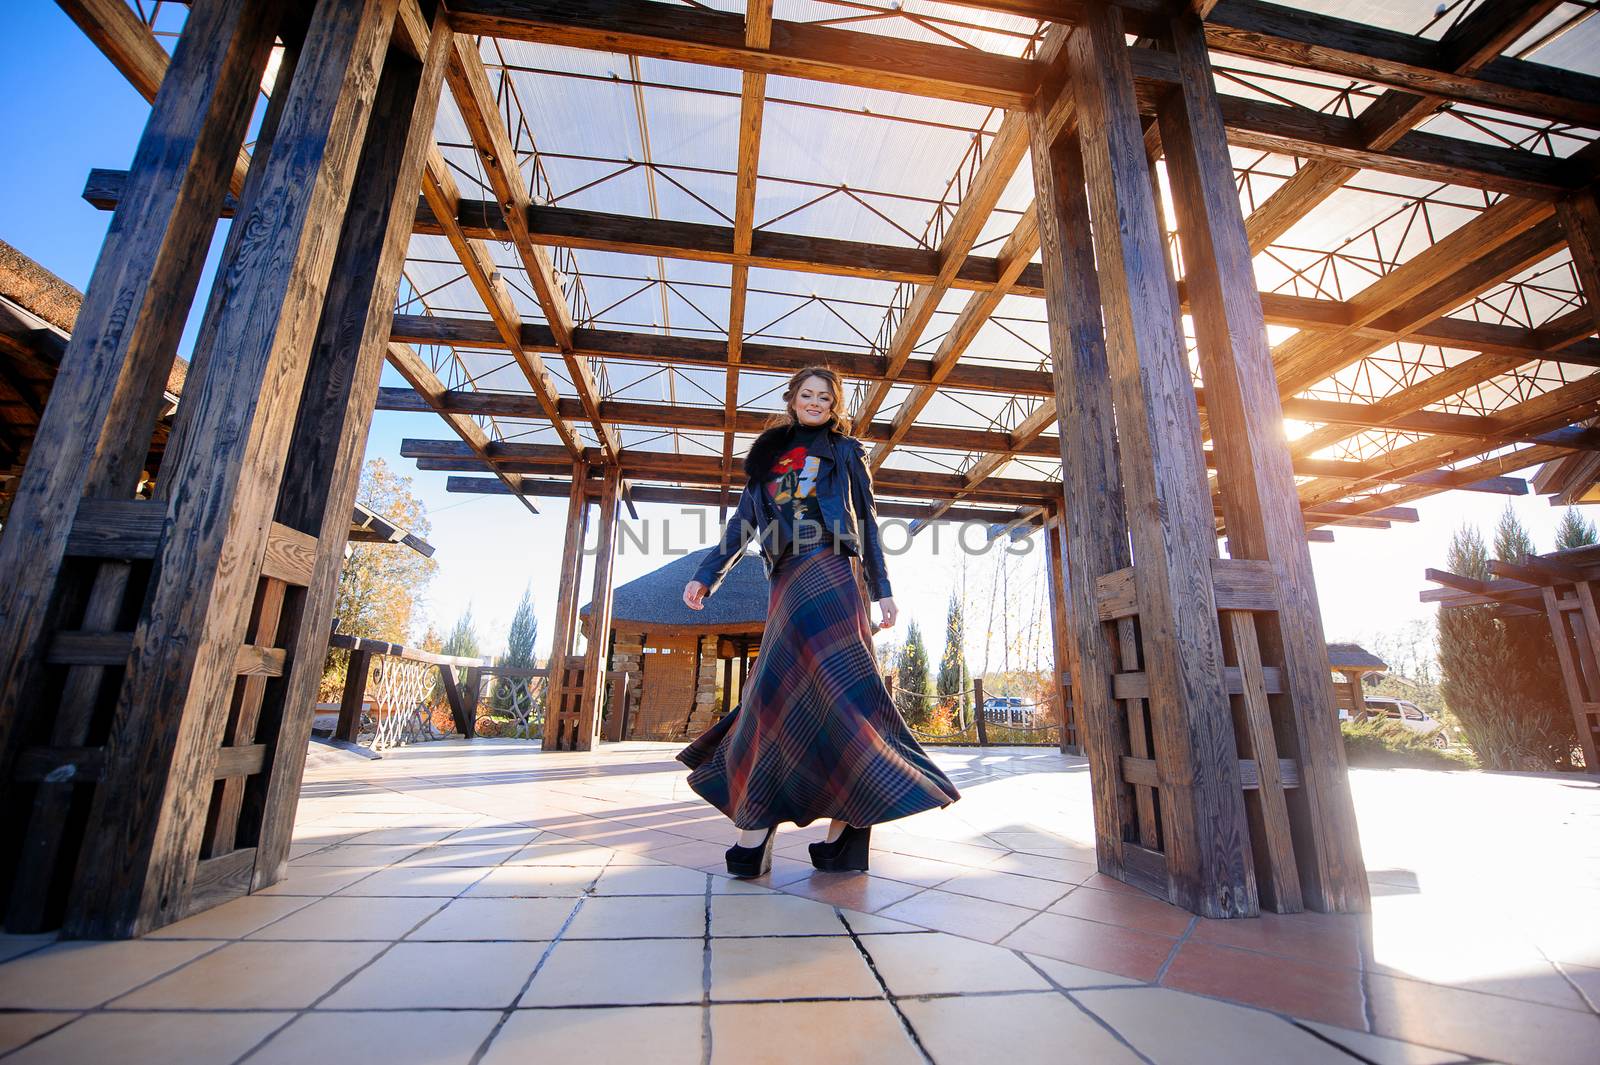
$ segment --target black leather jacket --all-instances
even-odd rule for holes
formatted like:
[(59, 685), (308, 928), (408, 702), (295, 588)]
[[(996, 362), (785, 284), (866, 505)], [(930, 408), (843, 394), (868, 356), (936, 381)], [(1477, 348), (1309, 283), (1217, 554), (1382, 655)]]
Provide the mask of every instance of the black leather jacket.
[[(826, 531), (823, 542), (835, 544), (840, 553), (862, 558), (870, 596), (877, 601), (892, 595), (882, 551), (871, 483), (861, 442), (832, 428), (817, 439), (827, 445), (819, 449), (820, 466), (816, 491)], [(712, 595), (742, 556), (749, 539), (757, 538), (767, 577), (771, 578), (788, 538), (786, 526), (775, 512), (763, 483), (765, 474), (792, 434), (786, 425), (762, 432), (743, 461), (748, 482), (718, 541), (707, 553), (693, 579), (703, 583)]]

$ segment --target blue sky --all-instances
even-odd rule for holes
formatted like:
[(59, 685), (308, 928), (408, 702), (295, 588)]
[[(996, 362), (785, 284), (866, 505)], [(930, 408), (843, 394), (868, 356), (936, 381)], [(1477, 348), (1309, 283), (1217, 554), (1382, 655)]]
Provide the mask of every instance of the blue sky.
[[(87, 286), (110, 216), (84, 203), (79, 193), (90, 168), (128, 166), (149, 107), (55, 5), (44, 0), (24, 0), (8, 13), (8, 33), (0, 36), (0, 121), (9, 149), (0, 174), (0, 237), (79, 288)], [(532, 587), (540, 622), (540, 654), (549, 649), (565, 500), (541, 500), (535, 517), (511, 499), (447, 495), (444, 474), (419, 472), (398, 454), (401, 438), (449, 436), (433, 415), (378, 413), (367, 451), (415, 478), (415, 489), (430, 510), (440, 572), (421, 613), (444, 628), (470, 606), (489, 649), (503, 645), (505, 630), (524, 588)], [(1329, 638), (1367, 640), (1432, 613), (1418, 601), (1424, 567), (1441, 565), (1450, 534), (1463, 523), (1478, 524), (1488, 535), (1506, 502), (1505, 497), (1453, 493), (1418, 503), (1422, 522), (1385, 531), (1340, 529), (1335, 543), (1311, 545)], [(888, 561), (902, 623), (878, 640), (897, 640), (909, 618), (918, 619), (937, 655), (941, 647), (946, 604), (960, 569), (948, 527), (937, 550), (926, 533)], [(632, 579), (669, 560), (659, 547), (666, 528), (675, 548), (706, 543), (715, 532), (713, 511), (703, 522), (667, 506), (639, 505), (654, 550), (625, 549), (618, 560), (617, 583)], [(1538, 496), (1511, 501), (1543, 551), (1550, 549), (1559, 512)], [(968, 656), (975, 666), (983, 661), (981, 621), (969, 616)], [(969, 590), (990, 581), (991, 562), (979, 557), (968, 562)], [(1037, 572), (1037, 551), (1019, 563), (1008, 592)], [(1002, 653), (994, 647), (989, 661), (998, 668)], [(389, 369), (384, 384), (404, 384)], [(886, 541), (896, 550), (904, 539), (890, 534)], [(195, 322), (180, 349), (186, 357)]]

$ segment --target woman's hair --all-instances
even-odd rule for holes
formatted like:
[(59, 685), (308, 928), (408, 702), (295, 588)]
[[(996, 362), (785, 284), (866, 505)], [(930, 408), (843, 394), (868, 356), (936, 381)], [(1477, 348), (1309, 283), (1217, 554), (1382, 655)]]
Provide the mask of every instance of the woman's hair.
[(800, 369), (792, 375), (783, 393), (784, 409), (769, 418), (764, 428), (769, 429), (782, 426), (795, 427), (800, 423), (795, 410), (795, 400), (803, 382), (808, 378), (819, 377), (825, 381), (833, 395), (830, 424), (834, 430), (844, 435), (852, 435), (850, 415), (843, 409), (844, 391), (842, 379), (838, 372), (827, 366), (815, 365)]

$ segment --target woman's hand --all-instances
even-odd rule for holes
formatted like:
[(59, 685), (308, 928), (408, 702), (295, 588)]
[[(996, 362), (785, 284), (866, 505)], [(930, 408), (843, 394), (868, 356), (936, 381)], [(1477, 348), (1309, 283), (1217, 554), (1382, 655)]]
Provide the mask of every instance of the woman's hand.
[(878, 601), (881, 613), (880, 628), (888, 628), (893, 626), (897, 618), (897, 607), (892, 597), (887, 597)]
[(692, 609), (697, 610), (703, 609), (703, 600), (708, 590), (706, 585), (696, 580), (691, 580), (686, 584), (683, 594), (683, 602)]

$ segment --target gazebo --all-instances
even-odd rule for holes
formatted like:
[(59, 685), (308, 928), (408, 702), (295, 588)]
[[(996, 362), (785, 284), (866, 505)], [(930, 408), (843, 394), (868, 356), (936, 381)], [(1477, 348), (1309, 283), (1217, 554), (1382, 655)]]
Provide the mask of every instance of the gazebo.
[[(1439, 491), (1525, 492), (1514, 473), (1600, 444), (1589, 423), (1600, 395), (1600, 207), (1595, 193), (1600, 86), (1566, 32), (1589, 15), (1547, 0), (1399, 10), (1331, 3), (1309, 12), (1253, 0), (964, 0), (943, 4), (680, 4), (649, 0), (327, 0), (307, 5), (215, 0), (189, 8), (170, 56), (152, 27), (122, 3), (64, 4), (153, 106), (131, 166), (89, 174), (84, 196), (114, 214), (0, 538), (0, 793), (8, 809), (4, 867), (46, 870), (2, 885), (17, 928), (59, 922), (72, 936), (134, 936), (284, 877), (315, 689), (361, 453), (374, 409), (432, 412), (446, 435), (403, 448), (460, 491), (567, 500), (546, 755), (597, 744), (607, 640), (575, 652), (586, 515), (597, 506), (593, 632), (610, 632), (617, 530), (624, 507), (653, 501), (728, 509), (739, 487), (738, 459), (792, 370), (823, 361), (842, 371), (885, 517), (910, 517), (909, 535), (969, 517), (1039, 534), (1046, 547), (1058, 676), (1070, 684), (1092, 781), (1099, 871), (1210, 918), (1369, 906), (1308, 541), (1417, 517), (1407, 503)], [(165, 396), (190, 308), (204, 312), (176, 415)], [(206, 251), (221, 217), (232, 217), (212, 293), (196, 298)], [(174, 415), (156, 484), (143, 493), (146, 456)], [(406, 387), (380, 388), (386, 361)]]
[[(769, 586), (760, 560), (749, 553), (736, 563), (714, 596), (707, 599), (701, 611), (691, 610), (682, 600), (682, 591), (707, 552), (695, 550), (613, 590), (610, 632), (597, 639), (610, 649), (607, 670), (629, 673), (625, 708), (612, 707), (606, 719), (603, 739), (690, 739), (714, 723), (736, 703), (761, 640), (767, 615)], [(580, 627), (587, 640), (597, 641), (593, 626), (593, 602), (580, 606)]]

